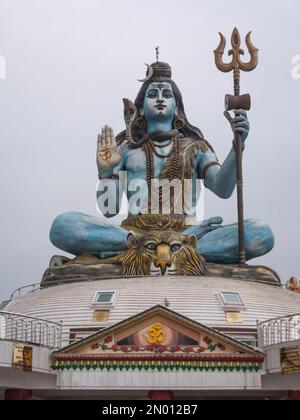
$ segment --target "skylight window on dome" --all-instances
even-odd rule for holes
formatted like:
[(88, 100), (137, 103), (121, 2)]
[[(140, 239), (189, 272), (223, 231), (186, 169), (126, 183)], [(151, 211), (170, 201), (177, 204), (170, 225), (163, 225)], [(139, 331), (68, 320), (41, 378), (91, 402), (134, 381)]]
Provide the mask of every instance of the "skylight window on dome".
[(116, 292), (114, 291), (100, 291), (96, 293), (94, 298), (93, 301), (93, 305), (108, 306), (112, 305), (114, 302), (116, 296)]
[(231, 292), (222, 292), (221, 295), (223, 301), (225, 305), (243, 305), (243, 303), (239, 293)]

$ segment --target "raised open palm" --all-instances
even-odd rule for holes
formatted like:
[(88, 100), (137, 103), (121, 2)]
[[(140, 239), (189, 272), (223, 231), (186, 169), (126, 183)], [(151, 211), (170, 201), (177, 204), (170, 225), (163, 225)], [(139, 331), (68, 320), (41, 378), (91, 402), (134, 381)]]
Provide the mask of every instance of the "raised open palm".
[(97, 146), (97, 164), (99, 169), (111, 169), (116, 167), (120, 163), (121, 157), (120, 153), (117, 151), (117, 147), (115, 137), (112, 128), (107, 125), (101, 130), (101, 134), (98, 135)]

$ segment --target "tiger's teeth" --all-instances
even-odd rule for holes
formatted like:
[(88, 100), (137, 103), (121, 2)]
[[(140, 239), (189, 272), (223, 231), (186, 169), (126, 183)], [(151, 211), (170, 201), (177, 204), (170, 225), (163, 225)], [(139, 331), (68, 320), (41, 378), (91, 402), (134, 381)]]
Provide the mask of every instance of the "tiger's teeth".
[(150, 275), (156, 276), (160, 276), (160, 271), (154, 271), (150, 270)]

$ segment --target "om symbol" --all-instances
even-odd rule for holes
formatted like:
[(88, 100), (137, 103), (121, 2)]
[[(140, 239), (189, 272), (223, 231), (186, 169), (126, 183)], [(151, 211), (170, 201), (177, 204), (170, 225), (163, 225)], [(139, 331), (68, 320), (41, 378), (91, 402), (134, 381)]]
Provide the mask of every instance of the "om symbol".
[(105, 161), (107, 161), (111, 159), (112, 157), (112, 151), (110, 149), (106, 149), (102, 151), (101, 154), (101, 159)]
[(148, 333), (144, 335), (145, 340), (150, 344), (162, 343), (165, 339), (165, 332), (163, 326), (159, 323), (157, 323), (152, 326), (148, 328), (147, 332)]

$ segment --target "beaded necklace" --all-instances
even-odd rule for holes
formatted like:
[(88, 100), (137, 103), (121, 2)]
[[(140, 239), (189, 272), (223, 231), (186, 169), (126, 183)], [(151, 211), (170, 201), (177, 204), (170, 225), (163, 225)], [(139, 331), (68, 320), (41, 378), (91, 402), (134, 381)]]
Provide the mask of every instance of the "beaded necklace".
[[(162, 155), (155, 150), (155, 144), (150, 140), (144, 143), (142, 147), (146, 157), (147, 176), (148, 194), (148, 214), (151, 214), (151, 195), (152, 179), (154, 179), (154, 154), (159, 158), (168, 158), (173, 154), (173, 164), (170, 173), (169, 180), (176, 179), (178, 172), (180, 164), (179, 145), (179, 140), (180, 136), (176, 135), (178, 136), (172, 138), (166, 145), (170, 145), (173, 141), (173, 145), (170, 151), (167, 155)], [(170, 205), (171, 213), (174, 214), (174, 188), (170, 188)], [(159, 188), (159, 214), (162, 214), (162, 203), (163, 199), (162, 194), (162, 188)], [(166, 144), (162, 145), (157, 146), (159, 147), (165, 147)]]

